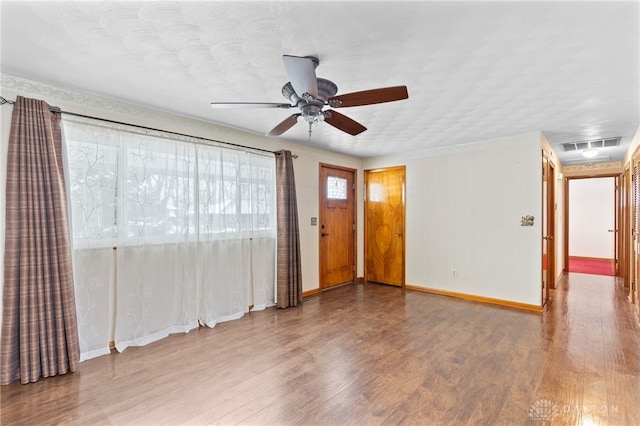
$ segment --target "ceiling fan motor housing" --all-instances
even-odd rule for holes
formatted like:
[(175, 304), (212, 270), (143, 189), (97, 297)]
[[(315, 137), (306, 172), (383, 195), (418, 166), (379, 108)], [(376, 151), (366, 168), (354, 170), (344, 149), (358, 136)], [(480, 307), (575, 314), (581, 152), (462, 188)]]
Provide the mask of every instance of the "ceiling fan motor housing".
[(309, 123), (317, 123), (324, 120), (323, 108), (328, 99), (332, 97), (337, 93), (338, 89), (336, 84), (326, 79), (317, 78), (318, 90), (318, 96), (316, 100), (306, 94), (298, 95), (293, 88), (292, 84), (289, 82), (284, 85), (282, 89), (283, 96), (288, 99), (300, 109), (303, 118)]

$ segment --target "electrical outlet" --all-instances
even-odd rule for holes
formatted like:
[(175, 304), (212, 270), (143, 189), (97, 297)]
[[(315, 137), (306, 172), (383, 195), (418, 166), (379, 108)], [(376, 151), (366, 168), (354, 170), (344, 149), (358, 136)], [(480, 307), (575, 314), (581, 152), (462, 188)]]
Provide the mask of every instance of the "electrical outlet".
[(451, 272), (451, 277), (456, 278), (457, 276), (457, 271), (456, 269), (452, 269)]

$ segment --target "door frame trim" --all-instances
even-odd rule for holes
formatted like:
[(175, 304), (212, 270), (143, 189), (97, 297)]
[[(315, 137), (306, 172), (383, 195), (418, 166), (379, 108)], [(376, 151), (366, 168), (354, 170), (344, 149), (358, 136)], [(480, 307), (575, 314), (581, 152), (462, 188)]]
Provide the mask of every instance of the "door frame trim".
[[(353, 217), (352, 219), (355, 226), (353, 240), (353, 262), (354, 268), (352, 272), (352, 281), (355, 281), (357, 276), (357, 229), (358, 205), (357, 201), (358, 189), (357, 176), (358, 178), (358, 170), (353, 168), (320, 162), (318, 170), (319, 185), (318, 186), (318, 209), (319, 213), (318, 218), (318, 224), (322, 223), (324, 213), (320, 207), (322, 202), (323, 192), (322, 172), (323, 168), (345, 171), (351, 173), (352, 172), (354, 189), (352, 203)], [(324, 277), (324, 273), (322, 269), (322, 254), (321, 245), (320, 228), (318, 225), (316, 234), (318, 239), (318, 281), (319, 291), (331, 288), (333, 287), (327, 287), (323, 279)]]

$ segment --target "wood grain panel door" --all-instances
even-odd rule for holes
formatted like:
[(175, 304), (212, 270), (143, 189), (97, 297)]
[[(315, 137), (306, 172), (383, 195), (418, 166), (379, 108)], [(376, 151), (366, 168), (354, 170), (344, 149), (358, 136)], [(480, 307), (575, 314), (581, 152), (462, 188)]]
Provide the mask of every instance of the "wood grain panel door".
[(549, 159), (546, 153), (543, 151), (542, 166), (542, 306), (549, 300), (550, 293), (550, 289), (555, 287), (555, 193), (555, 166)]
[(613, 209), (614, 213), (614, 226), (612, 230), (614, 239), (614, 276), (620, 276), (620, 258), (622, 253), (621, 248), (621, 243), (620, 232), (622, 216), (621, 217), (622, 194), (620, 190), (621, 181), (620, 176), (614, 176), (614, 205)]
[(633, 191), (632, 202), (632, 215), (633, 221), (632, 238), (633, 236), (631, 256), (632, 254), (632, 277), (629, 296), (632, 303), (636, 304), (636, 308), (640, 315), (640, 304), (638, 299), (640, 298), (640, 290), (638, 285), (640, 278), (640, 243), (639, 239), (640, 219), (640, 167), (639, 158), (634, 154), (632, 162), (633, 167), (632, 172), (632, 187)]
[(368, 170), (364, 171), (365, 188), (365, 280), (404, 287), (405, 270), (405, 166), (374, 170)]
[(620, 176), (619, 181), (619, 199), (617, 207), (620, 220), (619, 236), (619, 247), (618, 274), (623, 280), (625, 288), (629, 288), (630, 284), (630, 260), (631, 241), (630, 210), (630, 200), (631, 196), (630, 185), (630, 168), (628, 164), (624, 171)]
[(319, 225), (320, 243), (320, 288), (327, 288), (354, 280), (355, 274), (355, 170), (320, 164), (320, 221)]

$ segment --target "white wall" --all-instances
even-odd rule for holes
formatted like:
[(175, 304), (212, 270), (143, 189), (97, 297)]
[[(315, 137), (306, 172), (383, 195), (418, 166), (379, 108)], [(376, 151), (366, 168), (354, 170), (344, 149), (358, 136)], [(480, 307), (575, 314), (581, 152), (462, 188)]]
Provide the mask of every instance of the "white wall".
[(569, 212), (568, 216), (569, 228), (569, 256), (614, 259), (614, 234), (607, 230), (614, 229), (615, 181), (614, 177), (601, 177), (603, 178), (569, 179)]
[[(297, 190), (303, 275), (303, 291), (319, 288), (319, 242), (318, 227), (310, 225), (310, 218), (319, 216), (318, 190), (319, 184), (319, 163), (326, 163), (361, 170), (361, 159), (290, 142), (280, 138), (273, 138), (215, 125), (197, 120), (81, 93), (69, 91), (1, 73), (1, 95), (10, 100), (15, 100), (17, 95), (44, 100), (51, 105), (58, 106), (64, 110), (119, 121), (167, 130), (269, 150), (287, 149), (300, 156), (294, 163)], [(12, 107), (4, 104), (2, 111), (0, 150), (0, 220), (0, 254), (4, 249), (6, 157)], [(357, 264), (358, 276), (362, 276), (363, 264), (362, 235), (358, 230), (358, 241)], [(4, 255), (0, 259), (0, 267), (3, 271)], [(358, 199), (362, 199), (360, 182), (358, 192)], [(3, 284), (3, 274), (0, 274), (0, 290)]]
[[(368, 169), (406, 164), (406, 283), (410, 285), (541, 306), (541, 228), (540, 223), (541, 201), (541, 157), (540, 132), (529, 134), (470, 144), (459, 151), (440, 155), (369, 159), (363, 160), (363, 168)], [(520, 217), (531, 214), (537, 218), (533, 227), (520, 227)], [(452, 277), (452, 269), (456, 269), (457, 277)]]

